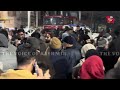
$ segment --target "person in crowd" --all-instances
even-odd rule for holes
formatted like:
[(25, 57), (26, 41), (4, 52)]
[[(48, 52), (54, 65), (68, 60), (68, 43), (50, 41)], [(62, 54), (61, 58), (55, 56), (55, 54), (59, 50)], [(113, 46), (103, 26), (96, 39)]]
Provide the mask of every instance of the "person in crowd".
[(112, 37), (109, 33), (105, 33), (103, 36), (104, 38), (108, 40), (108, 44), (110, 44), (111, 43), (113, 38)]
[(41, 35), (40, 40), (41, 38), (44, 42), (45, 41), (45, 37), (48, 32), (47, 31), (43, 29), (42, 31), (41, 29), (41, 33), (40, 33)]
[(87, 51), (91, 49), (95, 49), (96, 51), (96, 47), (93, 45), (89, 43), (87, 44), (86, 44), (81, 48), (81, 52), (82, 58), (85, 58), (85, 55)]
[(81, 67), (80, 71), (79, 72), (79, 78), (82, 79), (104, 79), (104, 75), (105, 77), (104, 72), (104, 66), (102, 60), (99, 56), (95, 55), (91, 55), (93, 56), (88, 57), (85, 61)]
[(54, 34), (52, 33), (46, 33), (45, 36), (45, 41), (46, 43), (50, 43), (51, 38), (55, 37), (54, 36)]
[(85, 55), (85, 59), (89, 58), (91, 56), (95, 55), (100, 56), (98, 51), (94, 49), (91, 49), (87, 51)]
[(72, 35), (73, 29), (74, 28), (70, 28), (66, 26), (65, 29), (65, 31), (62, 35), (62, 41), (66, 36), (70, 36), (71, 33)]
[(8, 36), (10, 43), (13, 37), (14, 37), (13, 34), (12, 30), (10, 31), (8, 31)]
[(91, 43), (91, 41), (90, 37), (86, 34), (84, 34), (83, 41), (82, 45), (84, 46), (86, 44)]
[[(97, 51), (99, 52), (101, 58), (102, 58), (105, 68), (105, 73), (109, 70), (113, 68), (115, 63), (117, 62), (117, 57), (114, 56), (116, 55), (111, 55), (114, 53), (112, 52), (111, 52), (107, 49), (109, 48), (108, 44), (109, 44), (108, 40), (102, 37), (100, 37), (98, 41)], [(114, 57), (115, 57), (115, 58), (114, 59)]]
[(68, 35), (72, 37), (73, 37), (74, 41), (74, 45), (73, 45), (76, 50), (77, 48), (80, 52), (82, 46), (79, 42), (78, 44), (79, 38), (78, 29), (74, 30), (73, 31), (73, 32)]
[[(40, 52), (36, 55), (36, 59), (39, 66), (43, 71), (43, 72), (47, 72), (46, 71), (49, 67), (50, 71), (50, 75), (51, 73), (51, 66), (49, 58), (49, 55), (48, 54), (44, 54), (41, 50), (40, 48), (42, 48), (40, 45), (40, 40), (34, 37), (29, 37), (28, 39), (27, 37), (26, 43), (32, 44), (30, 45), (35, 49), (36, 49), (37, 52)], [(21, 44), (21, 46), (22, 46), (22, 45)], [(20, 47), (20, 46), (19, 45), (19, 47)]]
[(47, 48), (46, 44), (45, 43), (42, 39), (39, 38), (41, 37), (40, 33), (36, 32), (35, 32), (31, 34), (31, 37), (33, 37), (37, 38), (40, 42), (40, 48), (41, 46), (40, 50), (42, 53), (46, 53), (45, 52)]
[(50, 42), (55, 35), (52, 33), (46, 33), (45, 36), (45, 41), (47, 49), (46, 50), (45, 52), (47, 55), (47, 51), (48, 53), (50, 48), (49, 47)]
[(8, 32), (4, 29), (3, 28), (0, 32), (0, 33), (4, 34), (7, 38), (8, 40)]
[(69, 73), (70, 77), (71, 79), (72, 77), (72, 68), (76, 65), (77, 65), (80, 59), (81, 59), (81, 55), (79, 51), (80, 50), (78, 50), (73, 47), (74, 43), (74, 39), (70, 36), (68, 36), (63, 39), (63, 44), (64, 50), (62, 51), (66, 53), (66, 57), (69, 65), (69, 71), (70, 75)]
[(61, 52), (62, 46), (61, 41), (57, 38), (55, 37), (54, 36), (50, 42), (50, 60), (53, 67), (53, 71), (54, 70), (52, 78), (55, 79), (67, 79), (68, 77), (68, 67), (69, 69), (68, 63), (66, 57), (62, 54), (66, 54)]
[(84, 34), (85, 34), (83, 29), (79, 27), (81, 26), (77, 25), (78, 32), (79, 38), (79, 43), (83, 45), (82, 42), (83, 44)]
[(72, 31), (74, 32), (70, 35), (74, 37), (76, 41), (79, 41), (79, 35), (78, 30), (80, 29), (76, 28), (76, 29)]
[[(22, 48), (18, 48), (16, 52), (17, 62), (18, 66), (17, 64), (17, 68), (13, 69), (10, 69), (6, 71), (7, 72), (1, 74), (0, 79), (49, 79), (49, 77), (50, 79), (49, 70), (43, 75), (43, 73), (42, 69), (40, 69), (36, 62), (36, 57), (35, 59), (36, 54), (36, 50), (33, 48), (32, 48), (30, 44), (24, 44)], [(34, 71), (36, 72), (33, 72)]]
[(17, 34), (17, 36), (15, 38), (14, 36), (11, 43), (17, 47), (18, 45), (23, 44), (26, 40), (25, 36), (25, 32), (24, 29), (18, 29)]
[(91, 56), (95, 55), (99, 56), (99, 52), (98, 51), (94, 49), (91, 49), (87, 51), (85, 55), (85, 58), (80, 60), (80, 64), (79, 62), (74, 68), (73, 66), (73, 74), (72, 72), (73, 79), (78, 79), (79, 77), (78, 73), (79, 75), (79, 70), (80, 70), (82, 65), (85, 61), (85, 60)]
[[(77, 78), (78, 75), (78, 72), (83, 63), (85, 62), (86, 57), (85, 57), (86, 54), (89, 50), (96, 50), (95, 46), (89, 43), (89, 44), (86, 44), (81, 48), (81, 59), (79, 60), (79, 63), (77, 65), (73, 67), (73, 70), (72, 73), (73, 73), (73, 78)], [(95, 51), (93, 51), (93, 52), (91, 51), (93, 55), (94, 54), (93, 52), (95, 52), (96, 53)], [(88, 54), (87, 56), (89, 56)]]
[(108, 49), (108, 44), (109, 44), (108, 40), (103, 37), (100, 37), (97, 42), (98, 42), (97, 45), (97, 49), (99, 52), (104, 51)]
[(13, 32), (14, 37), (17, 33), (18, 28), (16, 26), (15, 29), (14, 28)]
[(4, 72), (9, 69), (11, 68), (12, 69), (16, 68), (17, 64), (16, 56), (15, 55), (16, 48), (8, 42), (8, 41), (7, 37), (3, 34), (0, 33), (0, 61), (3, 65), (3, 69), (2, 69)]
[(40, 39), (40, 35), (41, 37), (40, 33), (39, 33), (35, 31), (35, 33), (34, 31), (31, 35), (31, 37), (36, 37), (34, 38)]
[(111, 69), (106, 73), (105, 78), (106, 79), (120, 79), (120, 71), (119, 73), (120, 69), (120, 58), (119, 56), (117, 63), (113, 66), (115, 67)]

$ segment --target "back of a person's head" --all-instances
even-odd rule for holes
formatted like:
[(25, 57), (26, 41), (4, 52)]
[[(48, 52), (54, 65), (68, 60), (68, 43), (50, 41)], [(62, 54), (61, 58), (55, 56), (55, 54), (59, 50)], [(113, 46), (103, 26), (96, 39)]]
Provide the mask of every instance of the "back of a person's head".
[(71, 27), (65, 26), (64, 32), (65, 31), (69, 31), (74, 29)]
[(97, 42), (97, 46), (100, 47), (105, 47), (109, 42), (106, 38), (102, 37), (100, 37)]
[(51, 38), (55, 37), (55, 34), (52, 32), (47, 32), (47, 34), (49, 34)]
[(99, 52), (98, 51), (94, 49), (91, 49), (87, 51), (85, 55), (85, 59), (86, 59), (91, 56), (95, 55), (99, 56)]
[(29, 37), (28, 39), (27, 37), (26, 43), (28, 43), (34, 48), (37, 50), (40, 50), (40, 40), (34, 37)]
[(94, 55), (89, 57), (88, 57), (82, 65), (81, 69), (80, 70), (80, 78), (83, 79), (104, 79), (104, 68), (102, 67), (104, 67), (102, 59), (98, 56)]
[(96, 49), (96, 47), (92, 44), (88, 43), (90, 44), (85, 44), (81, 49), (82, 58), (83, 57), (85, 57), (86, 52), (91, 49), (97, 50)]
[(31, 37), (36, 37), (34, 38), (40, 39), (40, 33), (36, 32), (35, 32), (31, 34)]
[(31, 47), (31, 45), (27, 43), (28, 44), (23, 44), (19, 46), (18, 47), (16, 51), (17, 61), (18, 65), (23, 65), (30, 64), (32, 59), (35, 59), (36, 55), (36, 50), (35, 49)]
[(17, 32), (18, 33), (22, 32), (25, 33), (24, 29), (18, 29)]
[(53, 49), (61, 49), (62, 45), (61, 41), (57, 38), (55, 37), (53, 37), (50, 42), (50, 48)]
[(4, 34), (7, 38), (8, 40), (8, 32), (4, 29), (3, 28), (0, 32), (0, 33)]
[(46, 33), (46, 30), (42, 29), (44, 30), (41, 30), (41, 33), (44, 34)]
[(110, 42), (112, 42), (112, 38), (113, 39), (111, 35), (108, 33), (107, 33), (102, 36), (105, 38)]

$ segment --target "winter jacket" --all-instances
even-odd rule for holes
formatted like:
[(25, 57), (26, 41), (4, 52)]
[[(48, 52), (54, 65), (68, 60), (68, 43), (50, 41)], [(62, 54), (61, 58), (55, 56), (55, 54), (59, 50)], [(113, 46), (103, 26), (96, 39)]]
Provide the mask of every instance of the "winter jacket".
[(61, 54), (63, 53), (58, 50), (51, 50), (50, 53), (50, 60), (53, 67), (54, 71), (53, 79), (67, 79), (68, 77), (68, 70), (69, 68), (68, 63), (64, 55)]
[(105, 69), (105, 73), (106, 72), (111, 69), (115, 67), (114, 66), (117, 61), (119, 56), (113, 55), (115, 54), (109, 51), (110, 50), (106, 50), (103, 48), (99, 48), (101, 47), (97, 48), (97, 52), (98, 51), (101, 58), (102, 58)]
[(69, 72), (71, 73), (72, 72), (72, 68), (79, 63), (80, 58), (81, 60), (81, 55), (79, 51), (80, 50), (74, 49), (71, 47), (72, 48), (67, 48), (63, 51), (65, 54), (65, 56), (68, 62), (69, 66)]

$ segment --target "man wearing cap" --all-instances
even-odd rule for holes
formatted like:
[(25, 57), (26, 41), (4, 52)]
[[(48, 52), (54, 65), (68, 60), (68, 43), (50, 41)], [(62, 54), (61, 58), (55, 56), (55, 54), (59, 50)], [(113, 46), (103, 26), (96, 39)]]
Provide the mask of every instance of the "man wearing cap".
[(71, 36), (69, 35), (73, 33), (73, 29), (68, 27), (65, 27), (65, 31), (62, 35), (62, 40), (67, 36)]
[(69, 75), (70, 77), (68, 78), (72, 78), (72, 69), (77, 63), (78, 65), (78, 63), (81, 58), (81, 56), (79, 50), (75, 49), (74, 49), (73, 45), (74, 47), (74, 41), (73, 37), (69, 36), (68, 36), (63, 39), (63, 43), (64, 51), (62, 51), (66, 53), (66, 57), (69, 65)]
[(53, 74), (52, 79), (67, 79), (68, 77), (68, 69), (69, 67), (66, 59), (64, 55), (65, 54), (67, 53), (62, 53), (61, 50), (62, 46), (61, 42), (58, 38), (54, 37), (53, 37), (50, 42), (50, 46), (49, 44), (50, 50), (50, 60), (53, 67), (54, 72), (51, 74)]

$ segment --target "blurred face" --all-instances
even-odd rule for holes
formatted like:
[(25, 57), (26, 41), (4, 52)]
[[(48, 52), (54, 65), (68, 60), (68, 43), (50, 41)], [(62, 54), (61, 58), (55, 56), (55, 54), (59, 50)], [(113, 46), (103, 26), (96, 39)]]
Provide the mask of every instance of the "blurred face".
[(72, 34), (73, 32), (73, 30), (68, 31), (69, 34)]
[(81, 27), (76, 27), (76, 30), (79, 30), (80, 28)]
[(51, 38), (49, 34), (46, 34), (45, 37), (45, 42), (48, 43), (50, 42)]
[(17, 34), (19, 35), (17, 36), (21, 39), (19, 40), (23, 40), (25, 37), (25, 33), (21, 32)]

